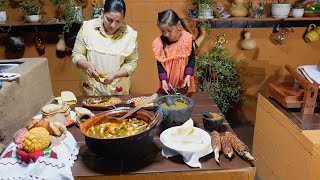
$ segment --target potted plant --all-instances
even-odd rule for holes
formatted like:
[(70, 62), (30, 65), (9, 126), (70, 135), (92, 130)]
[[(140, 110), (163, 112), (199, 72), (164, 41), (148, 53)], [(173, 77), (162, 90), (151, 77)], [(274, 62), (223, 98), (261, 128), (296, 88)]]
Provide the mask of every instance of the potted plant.
[(219, 48), (215, 48), (203, 54), (197, 55), (196, 68), (196, 76), (198, 81), (197, 86), (197, 91), (202, 91), (209, 92), (211, 96), (221, 110), (222, 112), (226, 112), (236, 103), (244, 103), (245, 98), (240, 95), (243, 89), (241, 82), (242, 79), (247, 73), (239, 69), (238, 66), (243, 63), (243, 60), (238, 60), (232, 57), (227, 49)]
[(5, 10), (4, 12), (3, 8), (6, 6), (7, 0), (0, 0), (0, 23), (2, 24), (7, 22), (7, 15)]
[(193, 4), (195, 4), (198, 8), (198, 18), (202, 18), (206, 19), (213, 18), (213, 5), (216, 5), (216, 2), (213, 0), (191, 0)]
[(41, 19), (40, 13), (41, 13), (43, 6), (44, 8), (45, 0), (24, 0), (20, 2), (19, 1), (19, 5), (22, 10), (24, 14), (25, 21), (28, 22), (39, 22)]
[(296, 2), (292, 4), (292, 16), (296, 18), (301, 18), (303, 16), (304, 12), (304, 6), (303, 2)]
[(272, 3), (271, 9), (271, 13), (272, 17), (277, 18), (287, 18), (290, 12), (291, 6), (291, 5), (288, 1), (284, 0), (277, 0), (277, 2), (276, 3)]

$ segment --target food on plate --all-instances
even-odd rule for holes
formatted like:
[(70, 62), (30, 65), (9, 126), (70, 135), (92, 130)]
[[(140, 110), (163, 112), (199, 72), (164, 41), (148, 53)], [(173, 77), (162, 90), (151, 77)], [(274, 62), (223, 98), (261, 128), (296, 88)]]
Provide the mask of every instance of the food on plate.
[(41, 127), (37, 127), (28, 131), (25, 135), (25, 137), (23, 143), (23, 149), (27, 152), (35, 152), (49, 147), (50, 143), (50, 137), (49, 133), (45, 128)]
[(226, 132), (226, 137), (230, 142), (233, 148), (239, 155), (244, 157), (248, 159), (249, 160), (255, 160), (255, 159), (250, 153), (248, 148), (235, 134), (228, 132)]
[[(137, 106), (139, 105), (145, 100), (149, 97), (145, 96), (143, 96), (139, 97), (133, 98), (125, 102), (129, 104), (132, 103), (135, 105), (133, 106)], [(150, 102), (146, 105), (144, 106), (146, 107), (150, 107), (154, 106), (154, 102)]]
[(121, 103), (121, 99), (114, 97), (104, 97), (100, 98), (90, 98), (86, 100), (86, 103), (89, 105), (107, 106), (109, 106)]
[(72, 118), (71, 117), (70, 114), (70, 110), (71, 110), (69, 105), (65, 103), (61, 103), (63, 104), (51, 104), (45, 105), (45, 106), (41, 108), (41, 110), (43, 117), (52, 117), (56, 114), (59, 113), (63, 115), (68, 119)]
[(214, 149), (214, 154), (216, 162), (220, 163), (219, 158), (219, 153), (221, 149), (220, 135), (219, 134), (217, 131), (212, 131), (211, 136), (211, 144), (213, 151)]
[(46, 118), (36, 119), (31, 121), (27, 126), (27, 129), (30, 130), (37, 127), (41, 127), (46, 129), (49, 133), (50, 135), (55, 136), (60, 140), (61, 140), (65, 139), (67, 131), (67, 129), (65, 125), (59, 122), (56, 122), (51, 119), (53, 118), (48, 117)]
[(234, 152), (231, 144), (225, 136), (220, 136), (221, 145), (223, 154), (227, 157), (230, 158), (232, 157)]
[(117, 120), (104, 123), (98, 125), (94, 125), (89, 128), (88, 129), (86, 133), (90, 136), (92, 137), (101, 138), (113, 138), (120, 137), (131, 136), (138, 133), (143, 131), (147, 128), (148, 124), (144, 121), (139, 119), (133, 118), (129, 118), (131, 119), (127, 119), (120, 121)]
[(75, 93), (73, 93), (69, 91), (62, 91), (61, 94), (61, 100), (67, 104), (70, 105), (76, 104), (77, 103), (77, 99), (74, 94)]

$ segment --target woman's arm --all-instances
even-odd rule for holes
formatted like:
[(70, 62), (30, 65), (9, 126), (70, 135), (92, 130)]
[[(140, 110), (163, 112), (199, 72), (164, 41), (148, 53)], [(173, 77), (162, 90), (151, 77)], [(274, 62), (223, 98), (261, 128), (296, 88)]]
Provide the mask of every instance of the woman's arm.
[(97, 70), (95, 65), (87, 60), (86, 55), (87, 57), (87, 51), (84, 39), (83, 32), (83, 28), (81, 28), (78, 33), (76, 39), (74, 47), (72, 51), (72, 60), (75, 65), (79, 68), (85, 70), (90, 77), (97, 77), (99, 76), (99, 72)]

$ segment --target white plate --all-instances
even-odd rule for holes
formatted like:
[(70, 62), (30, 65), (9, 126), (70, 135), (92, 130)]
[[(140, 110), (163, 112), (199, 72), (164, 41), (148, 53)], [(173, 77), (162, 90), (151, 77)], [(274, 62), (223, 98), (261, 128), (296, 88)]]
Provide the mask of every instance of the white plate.
[(22, 74), (14, 73), (0, 73), (0, 80), (5, 81), (11, 81), (16, 79), (20, 77), (21, 75)]
[[(70, 115), (71, 119), (76, 120), (76, 113), (74, 111), (70, 111)], [(42, 118), (42, 114), (39, 114), (35, 116), (34, 115), (33, 119), (41, 119)]]
[(164, 145), (165, 146), (171, 149), (182, 152), (196, 152), (208, 147), (209, 144), (211, 147), (211, 138), (209, 134), (205, 131), (199, 128), (195, 127), (193, 127), (197, 136), (201, 136), (202, 143), (200, 144), (198, 143), (186, 142), (172, 141), (173, 137), (173, 136), (179, 127), (180, 126), (174, 126), (176, 127), (172, 127), (164, 131), (160, 134), (160, 140)]

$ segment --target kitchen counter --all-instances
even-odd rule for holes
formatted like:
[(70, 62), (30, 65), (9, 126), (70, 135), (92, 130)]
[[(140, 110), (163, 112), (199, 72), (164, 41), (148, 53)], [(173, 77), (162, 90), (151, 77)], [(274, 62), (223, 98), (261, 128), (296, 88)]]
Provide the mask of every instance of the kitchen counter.
[[(200, 159), (200, 163), (202, 164), (202, 169), (198, 168), (191, 168), (183, 162), (182, 156), (177, 156), (169, 158), (164, 158), (161, 154), (161, 149), (163, 146), (159, 139), (161, 131), (161, 127), (157, 127), (153, 146), (148, 149), (148, 154), (143, 158), (127, 160), (112, 160), (97, 156), (90, 151), (85, 144), (84, 137), (78, 127), (74, 126), (68, 129), (74, 136), (80, 147), (80, 153), (72, 168), (72, 172), (75, 179), (119, 179), (132, 179), (147, 180), (151, 179), (155, 180), (160, 179), (165, 179), (184, 180), (185, 178), (192, 179), (222, 179), (239, 180), (241, 179), (250, 180), (254, 179), (256, 170), (254, 162), (247, 161), (241, 158), (237, 155), (231, 160), (228, 159), (221, 154), (220, 155), (220, 166), (215, 162), (213, 153), (210, 154)], [(192, 97), (195, 103), (192, 115), (195, 125), (203, 129), (203, 124), (201, 114), (205, 111), (219, 111), (217, 106), (207, 93), (195, 93)], [(229, 131), (234, 132), (226, 120), (221, 128), (221, 132)], [(132, 95), (120, 97), (123, 101), (137, 96)], [(82, 98), (78, 98), (78, 106), (81, 106)]]
[[(8, 145), (8, 143), (12, 141), (12, 137), (15, 132), (22, 127), (24, 127), (29, 120), (37, 113), (39, 112), (39, 109), (53, 100), (53, 94), (48, 64), (48, 60), (45, 58), (26, 58), (22, 59), (19, 59), (19, 61), (23, 61), (23, 63), (7, 72), (14, 73), (18, 73), (22, 75), (19, 78), (11, 82), (3, 81), (3, 85), (0, 91), (0, 133), (5, 137), (1, 138), (0, 136), (0, 152), (2, 152), (3, 148)], [(2, 63), (9, 62), (16, 62), (13, 60), (1, 60)]]
[(261, 179), (284, 179), (307, 180), (305, 179), (320, 180), (320, 116), (319, 109), (316, 109), (315, 114), (302, 114), (300, 109), (286, 109), (273, 99), (264, 94), (259, 94), (258, 98), (255, 127), (254, 131), (253, 154), (257, 160), (256, 162), (258, 174)]

